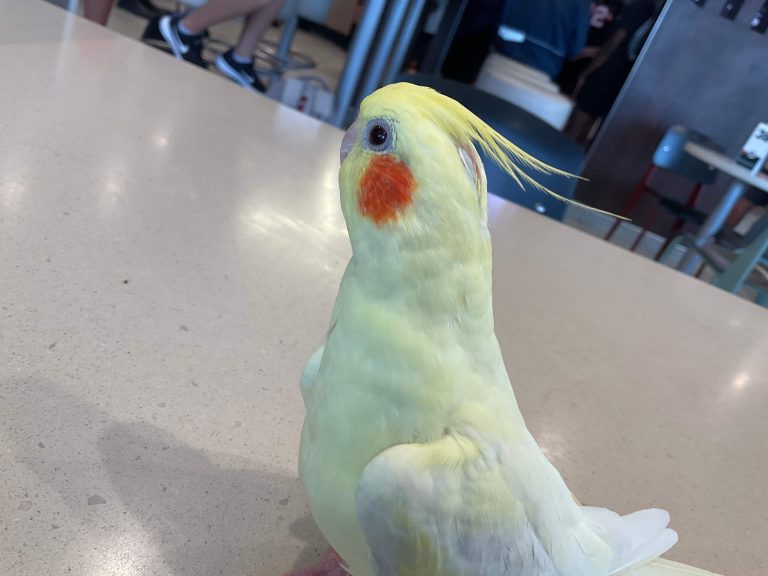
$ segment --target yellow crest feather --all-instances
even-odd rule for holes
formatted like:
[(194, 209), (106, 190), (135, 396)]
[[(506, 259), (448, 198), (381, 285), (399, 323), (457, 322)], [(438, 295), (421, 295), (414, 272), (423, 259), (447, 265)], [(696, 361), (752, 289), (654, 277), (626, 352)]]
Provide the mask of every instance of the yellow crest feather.
[(523, 167), (545, 174), (552, 174), (569, 178), (581, 178), (581, 177), (559, 169), (545, 163), (530, 155), (499, 133), (461, 104), (433, 89), (403, 82), (386, 86), (379, 91), (391, 91), (421, 107), (427, 116), (461, 145), (476, 144), (522, 188), (524, 182), (545, 193), (567, 203), (579, 206), (601, 213), (617, 216), (609, 212), (598, 209), (559, 195), (541, 184), (528, 174)]

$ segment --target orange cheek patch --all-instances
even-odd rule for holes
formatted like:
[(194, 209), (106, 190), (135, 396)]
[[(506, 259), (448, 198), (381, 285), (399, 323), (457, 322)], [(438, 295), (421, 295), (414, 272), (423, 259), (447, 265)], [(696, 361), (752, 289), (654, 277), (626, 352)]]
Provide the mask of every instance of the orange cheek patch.
[(412, 203), (413, 195), (416, 185), (414, 178), (407, 166), (391, 155), (381, 155), (373, 157), (360, 181), (360, 194), (358, 198), (358, 208), (361, 215), (370, 218), (375, 224), (380, 225), (395, 220), (402, 211)]

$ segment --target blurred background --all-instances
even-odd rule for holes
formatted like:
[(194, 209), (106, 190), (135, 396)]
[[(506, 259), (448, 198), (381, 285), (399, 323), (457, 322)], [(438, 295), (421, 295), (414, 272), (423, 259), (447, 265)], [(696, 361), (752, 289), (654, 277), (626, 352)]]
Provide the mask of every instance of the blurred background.
[[(628, 218), (623, 223), (608, 215), (569, 206), (538, 191), (521, 188), (494, 167), (487, 165), (490, 192), (631, 250), (716, 283), (745, 250), (760, 252), (766, 227), (765, 150), (759, 135), (768, 117), (766, 46), (768, 2), (759, 0), (404, 0), (395, 2), (350, 0), (188, 0), (53, 0), (67, 10), (79, 11), (119, 32), (166, 51), (342, 129), (351, 123), (360, 100), (379, 86), (402, 79), (432, 86), (454, 97), (508, 137), (544, 160), (583, 178), (571, 180), (545, 177), (542, 182), (558, 194)], [(735, 275), (740, 279), (730, 289), (761, 301), (768, 283), (761, 256)], [(197, 49), (183, 56), (175, 51), (171, 21), (191, 33)], [(228, 60), (251, 35), (242, 64)], [(193, 31), (183, 23), (201, 21)]]

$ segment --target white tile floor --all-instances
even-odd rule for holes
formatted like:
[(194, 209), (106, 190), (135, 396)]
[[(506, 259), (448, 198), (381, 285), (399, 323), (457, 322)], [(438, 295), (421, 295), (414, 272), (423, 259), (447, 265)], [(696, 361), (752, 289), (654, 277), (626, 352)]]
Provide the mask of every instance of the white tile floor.
[[(577, 206), (569, 206), (564, 217), (564, 223), (596, 237), (603, 238), (616, 220), (612, 217)], [(636, 240), (641, 230), (638, 226), (630, 222), (623, 222), (611, 238), (611, 243), (628, 250)], [(651, 259), (655, 257), (665, 243), (665, 238), (655, 233), (647, 232), (634, 252), (640, 255)], [(679, 263), (686, 251), (683, 247), (679, 247), (665, 259), (665, 264), (675, 266)]]
[[(594, 236), (603, 238), (614, 223), (614, 219), (604, 214), (593, 212), (577, 206), (570, 206), (567, 211), (563, 222)], [(629, 222), (623, 222), (612, 238), (611, 243), (628, 249), (636, 239), (641, 229)], [(660, 249), (665, 239), (657, 234), (647, 233), (635, 251), (639, 255), (653, 259)], [(756, 209), (746, 215), (736, 228), (737, 233), (745, 233), (753, 223), (763, 215), (762, 209)], [(677, 247), (664, 261), (665, 265), (676, 267), (682, 259), (686, 252), (685, 248)], [(715, 272), (711, 268), (705, 267), (698, 276), (702, 281), (711, 282)], [(738, 295), (753, 302), (758, 294), (751, 288), (745, 287)]]

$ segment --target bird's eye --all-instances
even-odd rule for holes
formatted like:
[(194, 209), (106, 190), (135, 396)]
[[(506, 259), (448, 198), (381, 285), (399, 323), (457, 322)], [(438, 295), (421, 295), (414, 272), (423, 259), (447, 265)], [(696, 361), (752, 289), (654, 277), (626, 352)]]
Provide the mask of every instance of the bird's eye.
[(368, 136), (370, 144), (375, 147), (379, 147), (385, 144), (387, 140), (388, 136), (387, 130), (380, 124), (374, 124), (371, 128)]
[(391, 124), (387, 119), (379, 118), (370, 121), (366, 126), (363, 139), (364, 145), (367, 149), (378, 152), (386, 152), (394, 149), (394, 132)]

